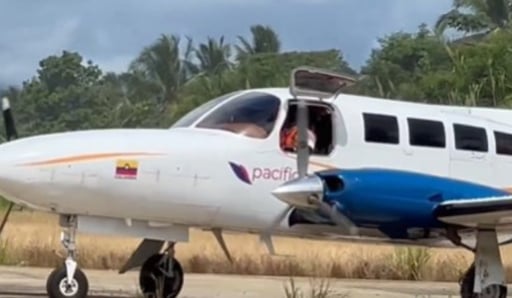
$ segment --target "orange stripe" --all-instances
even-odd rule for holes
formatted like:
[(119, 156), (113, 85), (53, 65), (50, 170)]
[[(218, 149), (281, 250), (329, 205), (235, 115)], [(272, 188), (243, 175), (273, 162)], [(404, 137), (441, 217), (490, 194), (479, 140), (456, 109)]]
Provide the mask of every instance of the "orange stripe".
[[(334, 165), (323, 163), (315, 161), (310, 160), (309, 163), (309, 164), (321, 167), (328, 169), (337, 169), (338, 167)], [(285, 156), (287, 156), (289, 158), (297, 160), (297, 156), (290, 155), (286, 153), (285, 152)]]
[(503, 188), (503, 190), (511, 194), (512, 194), (512, 187), (505, 187), (507, 188)]
[(331, 165), (319, 162), (313, 161), (308, 162), (313, 165), (314, 165), (328, 169), (337, 169), (338, 167)]
[(134, 152), (130, 153), (123, 153), (119, 152), (117, 153), (105, 153), (87, 154), (70, 156), (39, 161), (35, 162), (20, 164), (20, 166), (31, 166), (50, 165), (54, 165), (66, 163), (74, 163), (88, 161), (93, 161), (112, 158), (116, 157), (139, 156), (153, 156), (164, 155), (160, 153)]

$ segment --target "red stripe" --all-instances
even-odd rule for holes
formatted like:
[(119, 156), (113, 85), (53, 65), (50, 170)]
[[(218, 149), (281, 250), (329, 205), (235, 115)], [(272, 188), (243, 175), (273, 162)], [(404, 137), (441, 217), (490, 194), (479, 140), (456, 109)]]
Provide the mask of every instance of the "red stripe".
[(118, 168), (116, 168), (116, 174), (121, 175), (135, 175), (137, 174), (137, 170), (136, 168), (134, 169)]

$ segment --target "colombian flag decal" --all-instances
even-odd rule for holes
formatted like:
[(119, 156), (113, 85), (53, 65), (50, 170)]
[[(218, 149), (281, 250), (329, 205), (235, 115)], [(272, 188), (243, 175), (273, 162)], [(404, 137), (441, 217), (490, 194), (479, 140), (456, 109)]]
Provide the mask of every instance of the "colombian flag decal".
[(135, 179), (137, 178), (138, 166), (138, 161), (136, 160), (128, 160), (122, 159), (124, 160), (117, 160), (116, 165), (115, 173), (115, 177), (119, 179)]

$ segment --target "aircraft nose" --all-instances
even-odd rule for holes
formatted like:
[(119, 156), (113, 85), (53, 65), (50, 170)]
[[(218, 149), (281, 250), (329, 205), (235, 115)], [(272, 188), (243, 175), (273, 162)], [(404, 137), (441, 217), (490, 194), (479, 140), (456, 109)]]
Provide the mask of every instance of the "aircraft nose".
[(36, 176), (31, 175), (30, 171), (10, 166), (7, 166), (0, 163), (0, 195), (7, 199), (7, 200), (12, 201), (18, 204), (27, 206), (30, 198), (39, 196), (36, 192), (34, 194), (35, 189), (31, 188), (31, 184), (34, 182), (30, 180)]
[(22, 166), (23, 161), (30, 157), (34, 153), (33, 148), (31, 148), (15, 142), (5, 143), (0, 145), (0, 194), (8, 199), (19, 198), (30, 189), (30, 184), (36, 182), (37, 174), (33, 168)]
[(297, 207), (314, 208), (318, 205), (312, 203), (312, 196), (316, 196), (316, 200), (321, 200), (323, 196), (324, 188), (322, 180), (317, 175), (311, 175), (313, 176), (308, 176), (289, 181), (276, 188), (272, 193), (275, 197), (288, 204)]

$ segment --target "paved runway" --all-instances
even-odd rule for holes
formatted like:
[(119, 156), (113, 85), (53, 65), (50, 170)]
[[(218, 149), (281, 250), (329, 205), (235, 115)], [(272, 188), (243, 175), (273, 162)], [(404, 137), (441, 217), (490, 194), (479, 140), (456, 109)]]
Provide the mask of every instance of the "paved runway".
[[(230, 298), (246, 297), (285, 298), (284, 288), (287, 284), (287, 278), (197, 274), (187, 274), (181, 297), (186, 298), (211, 298), (215, 297)], [(328, 297), (361, 298), (438, 298), (457, 297), (458, 287), (456, 283), (399, 282), (364, 280), (330, 280), (330, 288), (333, 295)], [(0, 297), (31, 297), (36, 296), (45, 297), (45, 287), (46, 277), (52, 269), (40, 268), (16, 267), (0, 267)], [(91, 297), (137, 297), (138, 281), (138, 272), (131, 272), (121, 275), (114, 271), (84, 270), (89, 280)], [(310, 278), (299, 278), (296, 282), (305, 294), (303, 298), (309, 298), (310, 286)]]

